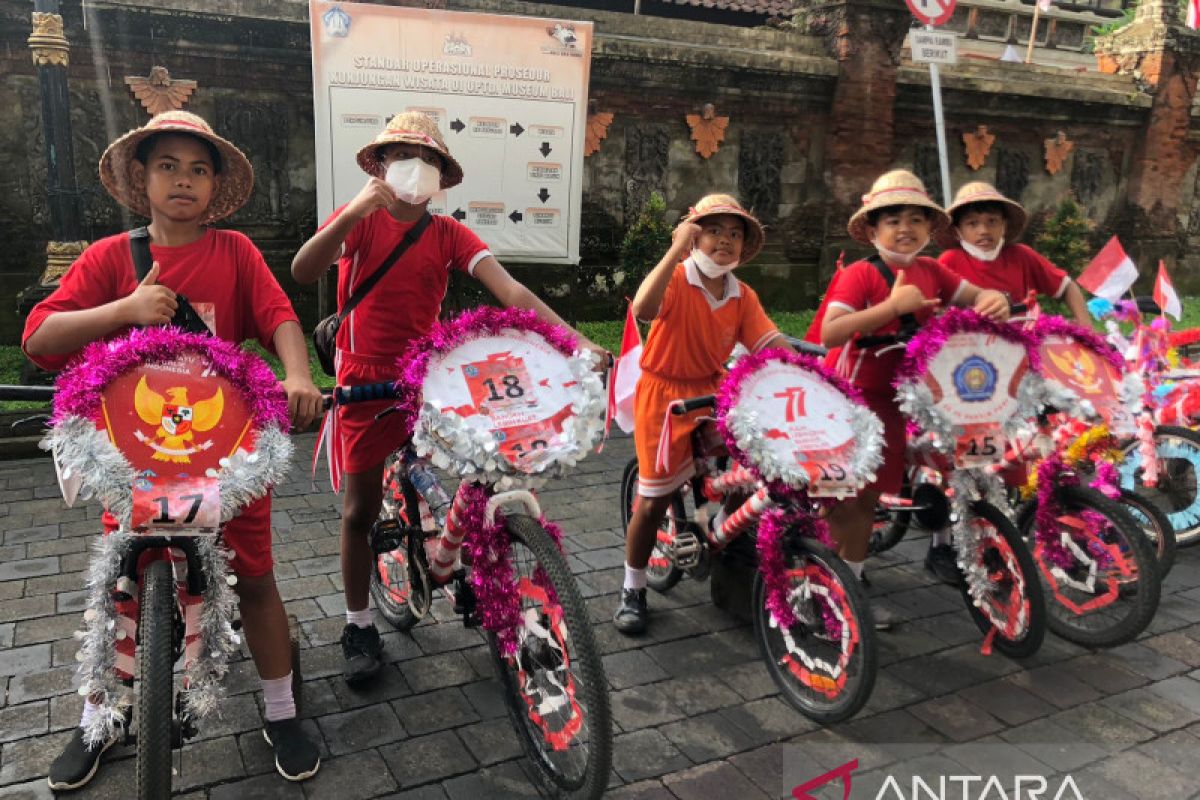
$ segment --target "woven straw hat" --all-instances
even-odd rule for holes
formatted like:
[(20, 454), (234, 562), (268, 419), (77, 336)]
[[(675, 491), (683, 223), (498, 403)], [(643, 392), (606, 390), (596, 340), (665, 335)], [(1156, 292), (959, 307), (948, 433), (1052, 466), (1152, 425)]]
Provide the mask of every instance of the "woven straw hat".
[[(953, 226), (953, 216), (955, 211), (976, 203), (999, 203), (1003, 207), (1006, 220), (1005, 233), (1005, 242), (1010, 243), (1015, 242), (1024, 231), (1027, 223), (1027, 213), (1020, 204), (1006, 197), (993, 186), (985, 182), (979, 181), (963, 185), (957, 192), (953, 202), (946, 210)], [(957, 246), (959, 240), (952, 228), (944, 231), (939, 240), (943, 247)]]
[(207, 122), (199, 116), (185, 111), (174, 110), (155, 115), (145, 126), (130, 131), (109, 145), (101, 157), (99, 168), (100, 178), (107, 191), (120, 203), (143, 217), (151, 217), (150, 204), (144, 188), (135, 184), (132, 177), (131, 166), (139, 144), (150, 136), (162, 133), (178, 133), (191, 135), (211, 143), (219, 153), (221, 161), (218, 177), (218, 183), (201, 223), (206, 224), (228, 217), (244, 205), (251, 196), (254, 182), (253, 169), (245, 155), (233, 144), (215, 134)]
[(862, 197), (863, 205), (849, 220), (847, 228), (851, 237), (860, 242), (870, 244), (868, 233), (868, 214), (874, 210), (895, 206), (918, 206), (933, 210), (931, 235), (936, 236), (949, 225), (949, 219), (944, 210), (930, 198), (922, 181), (914, 173), (904, 170), (893, 170), (879, 177), (872, 186), (869, 192)]
[(745, 238), (739, 264), (748, 263), (761, 251), (765, 237), (763, 226), (757, 219), (744, 209), (734, 196), (726, 194), (711, 194), (703, 197), (688, 212), (683, 218), (683, 222), (696, 224), (705, 217), (726, 214), (736, 216), (742, 219), (745, 225)]
[(460, 165), (450, 154), (435, 121), (426, 114), (419, 112), (405, 112), (392, 117), (385, 128), (372, 142), (360, 149), (357, 155), (357, 163), (369, 175), (382, 179), (386, 171), (380, 157), (381, 150), (388, 145), (396, 143), (408, 143), (426, 147), (438, 153), (444, 164), (441, 174), (441, 189), (447, 189), (457, 185), (463, 180), (463, 171)]

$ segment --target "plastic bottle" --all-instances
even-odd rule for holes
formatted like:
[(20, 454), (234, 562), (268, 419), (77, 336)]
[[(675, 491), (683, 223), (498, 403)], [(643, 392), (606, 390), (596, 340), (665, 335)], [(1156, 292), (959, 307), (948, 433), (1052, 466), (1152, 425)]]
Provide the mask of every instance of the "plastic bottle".
[(440, 530), (444, 527), (451, 505), (451, 500), (434, 472), (425, 460), (406, 450), (401, 457), (409, 480), (425, 500)]

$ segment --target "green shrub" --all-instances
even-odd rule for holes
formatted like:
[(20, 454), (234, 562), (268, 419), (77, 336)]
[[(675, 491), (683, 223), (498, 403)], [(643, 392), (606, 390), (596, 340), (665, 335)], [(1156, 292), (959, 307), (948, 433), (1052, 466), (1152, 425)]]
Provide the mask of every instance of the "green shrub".
[(1069, 195), (1060, 204), (1054, 214), (1046, 223), (1043, 230), (1038, 236), (1035, 243), (1037, 251), (1058, 266), (1072, 275), (1077, 275), (1088, 262), (1091, 256), (1091, 247), (1088, 239), (1093, 225), (1085, 217), (1081, 207)]
[(620, 263), (623, 274), (622, 289), (631, 296), (636, 291), (645, 277), (669, 249), (672, 238), (672, 227), (665, 222), (666, 204), (663, 195), (658, 192), (652, 192), (637, 220), (628, 228), (621, 246)]

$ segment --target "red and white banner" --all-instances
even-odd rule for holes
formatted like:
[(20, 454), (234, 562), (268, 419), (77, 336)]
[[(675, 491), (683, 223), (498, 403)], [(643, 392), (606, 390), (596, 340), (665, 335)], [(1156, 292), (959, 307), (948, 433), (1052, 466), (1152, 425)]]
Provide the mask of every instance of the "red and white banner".
[(1170, 315), (1177, 321), (1181, 319), (1182, 309), (1179, 297), (1168, 275), (1164, 262), (1160, 260), (1153, 294), (1153, 298), (1163, 313)]
[(1138, 275), (1136, 265), (1125, 252), (1116, 236), (1113, 236), (1091, 262), (1079, 277), (1077, 283), (1095, 295), (1115, 303), (1130, 289)]
[(1187, 27), (1194, 30), (1200, 28), (1200, 0), (1188, 0), (1187, 7), (1186, 20), (1185, 20)]
[(628, 434), (634, 430), (634, 398), (637, 384), (641, 374), (640, 361), (643, 349), (643, 343), (632, 310), (632, 304), (628, 304), (621, 348), (612, 379), (613, 383), (613, 392), (614, 418), (620, 428)]

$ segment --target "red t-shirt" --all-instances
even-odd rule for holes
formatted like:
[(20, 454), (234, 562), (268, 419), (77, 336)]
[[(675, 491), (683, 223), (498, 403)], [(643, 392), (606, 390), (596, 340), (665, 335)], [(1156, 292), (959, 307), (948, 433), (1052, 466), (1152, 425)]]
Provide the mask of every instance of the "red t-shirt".
[[(151, 244), (151, 254), (160, 267), (159, 283), (183, 295), (220, 338), (237, 343), (254, 338), (270, 349), (276, 328), (286, 321), (299, 321), (289, 301), (255, 245), (244, 235), (236, 231), (210, 228), (195, 242), (174, 248)], [(138, 285), (127, 232), (93, 242), (63, 276), (58, 288), (47, 298), (36, 305), (27, 318), (22, 340), (23, 345), (51, 314), (97, 307), (131, 294)], [(42, 368), (53, 371), (61, 370), (74, 353), (29, 357)], [(121, 335), (129, 329), (114, 331), (109, 338)]]
[(938, 259), (940, 263), (980, 288), (997, 290), (1008, 294), (1013, 303), (1022, 303), (1029, 291), (1033, 290), (1040, 296), (1060, 297), (1066, 290), (1071, 281), (1067, 274), (1031, 248), (1023, 244), (1010, 244), (1004, 246), (995, 260), (990, 262), (981, 261), (957, 247), (944, 251)]
[[(892, 291), (873, 264), (865, 260), (856, 262), (836, 275), (828, 294), (828, 308), (839, 308), (854, 312), (861, 311), (886, 301)], [(890, 392), (892, 379), (903, 355), (903, 347), (861, 349), (853, 346), (849, 351), (847, 375), (853, 383), (866, 390)], [(945, 306), (952, 302), (967, 281), (929, 257), (919, 257), (914, 263), (905, 269), (907, 282), (918, 287), (926, 298), (939, 298)], [(896, 333), (901, 329), (898, 318), (878, 328), (872, 334)], [(934, 311), (923, 309), (915, 313), (918, 322), (923, 323), (933, 316)], [(827, 356), (827, 364), (836, 364), (841, 352), (839, 347)]]
[[(427, 334), (437, 320), (447, 288), (451, 269), (471, 273), (479, 261), (490, 254), (485, 244), (468, 228), (451, 217), (434, 214), (431, 223), (421, 236), (340, 325), (336, 342), (339, 349), (360, 355), (394, 357), (402, 353), (410, 340)], [(345, 240), (339, 263), (337, 301), (339, 310), (348, 301), (352, 290), (379, 267), (415, 222), (398, 222), (384, 209), (378, 209), (355, 225)], [(329, 225), (343, 210), (344, 205), (336, 210), (321, 227)]]

